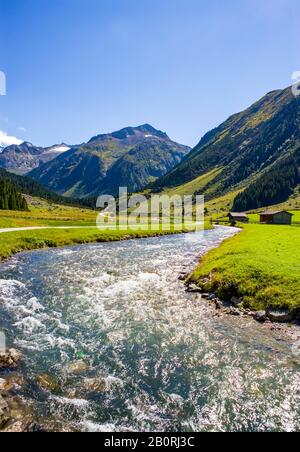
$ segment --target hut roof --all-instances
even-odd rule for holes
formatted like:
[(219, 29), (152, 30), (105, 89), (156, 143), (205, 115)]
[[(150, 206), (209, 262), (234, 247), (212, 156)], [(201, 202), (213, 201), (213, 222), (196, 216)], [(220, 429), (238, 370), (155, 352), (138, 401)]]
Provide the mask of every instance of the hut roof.
[(295, 215), (285, 210), (280, 210), (278, 211), (266, 211), (261, 213), (260, 215), (267, 216), (273, 216), (283, 213), (285, 213), (291, 216)]
[(234, 218), (234, 217), (243, 218), (248, 218), (248, 217), (246, 213), (230, 212), (229, 215), (230, 216)]

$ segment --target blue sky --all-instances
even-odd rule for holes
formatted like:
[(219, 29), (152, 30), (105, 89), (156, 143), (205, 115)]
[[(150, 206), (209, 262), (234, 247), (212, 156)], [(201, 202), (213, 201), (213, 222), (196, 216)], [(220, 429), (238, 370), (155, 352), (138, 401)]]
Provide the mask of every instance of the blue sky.
[(40, 145), (48, 145), (63, 141), (73, 144), (85, 141), (97, 133), (113, 131), (128, 125), (138, 125), (146, 122), (165, 131), (174, 139), (185, 144), (195, 145), (204, 133), (220, 123), (233, 113), (245, 108), (267, 92), (291, 84), (291, 74), (300, 69), (300, 15), (299, 0), (153, 0), (0, 0), (0, 69), (7, 74), (7, 96), (0, 96), (0, 131)]

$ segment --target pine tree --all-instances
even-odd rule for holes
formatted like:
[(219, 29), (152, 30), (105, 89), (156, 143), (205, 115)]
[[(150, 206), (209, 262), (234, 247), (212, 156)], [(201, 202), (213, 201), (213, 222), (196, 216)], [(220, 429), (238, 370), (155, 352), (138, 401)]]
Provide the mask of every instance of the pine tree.
[(278, 204), (287, 200), (293, 193), (295, 189), (300, 183), (300, 148), (297, 148), (295, 152), (279, 162), (268, 171), (264, 173), (243, 192), (238, 195), (235, 199), (233, 209), (237, 211), (245, 211)]
[(17, 210), (28, 211), (28, 206), (26, 201), (24, 197), (19, 193), (14, 185), (10, 181), (0, 177), (0, 210)]

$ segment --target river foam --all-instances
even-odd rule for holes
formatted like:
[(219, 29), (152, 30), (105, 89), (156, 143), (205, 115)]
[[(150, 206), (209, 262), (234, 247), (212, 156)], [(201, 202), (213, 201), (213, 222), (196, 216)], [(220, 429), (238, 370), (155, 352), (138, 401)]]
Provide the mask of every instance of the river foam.
[[(63, 419), (66, 426), (84, 431), (254, 431), (275, 430), (292, 431), (300, 428), (299, 392), (300, 369), (287, 344), (278, 341), (267, 331), (261, 330), (259, 326), (231, 318), (217, 318), (206, 303), (201, 302), (196, 294), (188, 294), (177, 276), (183, 271), (192, 270), (201, 255), (237, 231), (222, 227), (204, 233), (164, 237), (117, 243), (86, 245), (59, 250), (44, 250), (21, 255), (0, 266), (0, 318), (7, 330), (13, 332), (12, 344), (22, 349), (25, 359), (24, 374), (31, 383), (22, 396), (31, 400), (39, 417)], [(36, 387), (37, 376), (46, 374), (57, 382), (57, 389), (49, 393)]]

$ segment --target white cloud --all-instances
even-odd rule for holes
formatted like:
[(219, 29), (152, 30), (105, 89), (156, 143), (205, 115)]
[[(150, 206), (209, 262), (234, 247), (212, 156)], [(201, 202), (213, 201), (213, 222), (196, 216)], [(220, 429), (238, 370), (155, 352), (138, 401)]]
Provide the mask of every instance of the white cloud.
[(0, 130), (0, 146), (3, 147), (9, 146), (14, 144), (18, 145), (22, 143), (22, 140), (19, 139), (13, 136), (10, 136), (8, 135), (4, 132)]
[(24, 127), (19, 127), (18, 130), (20, 130), (21, 132), (25, 132), (28, 130)]

